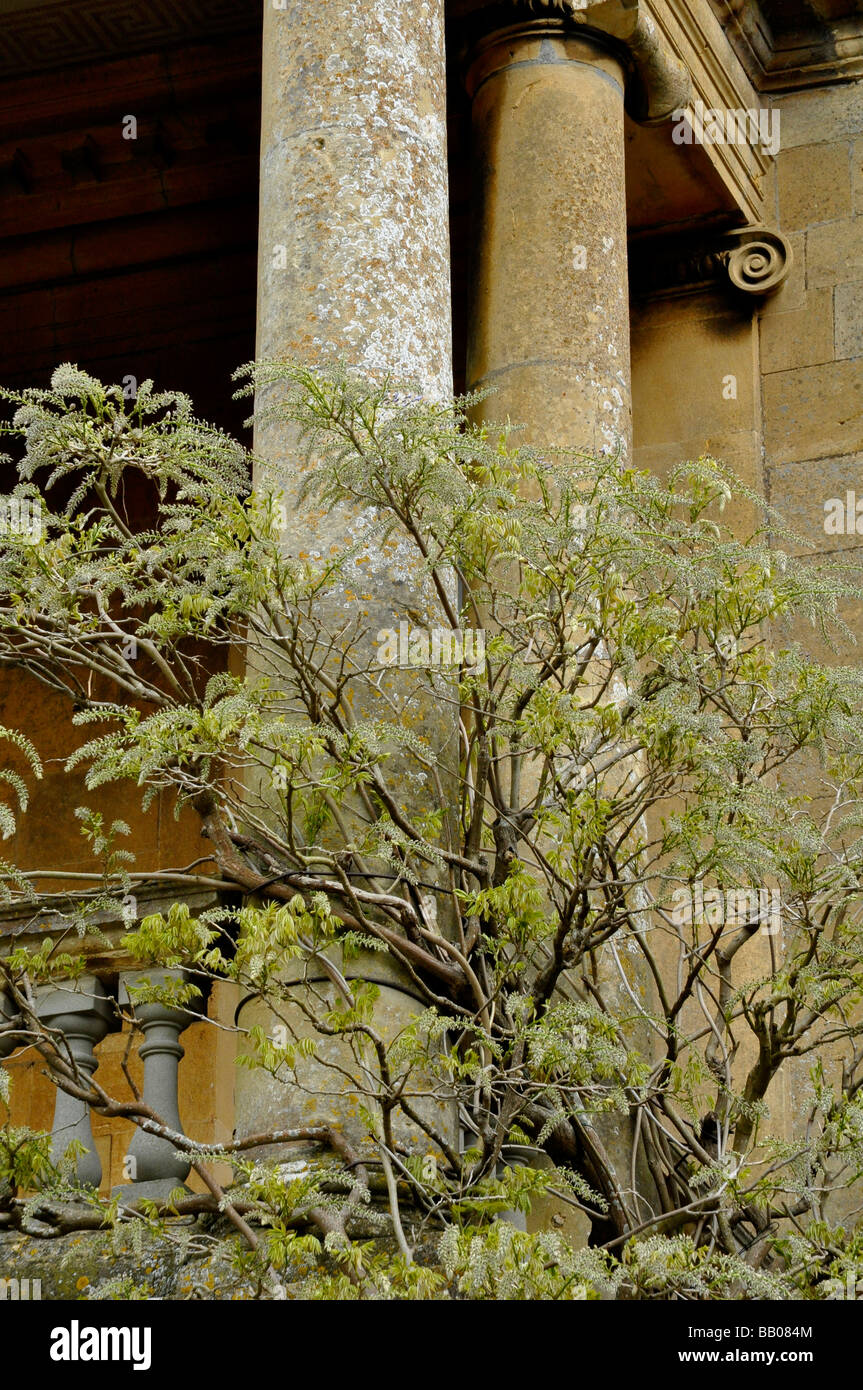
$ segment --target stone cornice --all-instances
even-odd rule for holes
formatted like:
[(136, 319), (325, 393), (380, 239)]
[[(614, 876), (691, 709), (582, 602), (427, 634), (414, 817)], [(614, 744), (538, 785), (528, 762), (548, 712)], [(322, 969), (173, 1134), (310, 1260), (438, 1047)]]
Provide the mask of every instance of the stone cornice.
[[(76, 893), (71, 889), (66, 904), (52, 899), (41, 899), (29, 904), (20, 902), (0, 907), (0, 957), (22, 945), (38, 946), (46, 935), (64, 935), (64, 950), (73, 956), (86, 956), (89, 970), (98, 975), (109, 977), (121, 970), (141, 967), (123, 944), (123, 939), (131, 930), (129, 920), (116, 910), (99, 910), (92, 915), (93, 933), (81, 937), (73, 930), (67, 904), (76, 901)], [(174, 903), (184, 903), (193, 916), (224, 901), (219, 893), (204, 885), (199, 889), (187, 884), (158, 885), (151, 881), (135, 888), (137, 921), (148, 915), (167, 914)], [(0, 1022), (3, 1007), (0, 1002)]]
[[(651, 0), (651, 8), (670, 45), (692, 72), (694, 95), (706, 109), (731, 110), (752, 110), (761, 105), (756, 92), (707, 0)], [(707, 155), (736, 205), (739, 222), (758, 223), (764, 219), (765, 178), (770, 164), (769, 156), (756, 144), (725, 143), (704, 147)]]
[(710, 0), (713, 9), (724, 28), (730, 43), (758, 91), (786, 91), (863, 76), (863, 16), (859, 15), (833, 21), (817, 20), (814, 12), (809, 28), (796, 23), (785, 32), (771, 23), (758, 0)]

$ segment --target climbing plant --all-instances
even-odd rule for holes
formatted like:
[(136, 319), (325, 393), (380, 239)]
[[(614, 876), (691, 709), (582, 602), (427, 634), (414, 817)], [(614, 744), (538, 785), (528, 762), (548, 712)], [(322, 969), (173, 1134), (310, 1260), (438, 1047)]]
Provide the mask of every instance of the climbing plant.
[[(823, 1297), (861, 1263), (859, 1236), (842, 1217), (863, 1167), (862, 932), (863, 682), (839, 608), (863, 595), (858, 572), (806, 556), (758, 498), (710, 456), (680, 465), (663, 481), (618, 459), (531, 448), (512, 430), (477, 423), (476, 400), (433, 405), (384, 383), (284, 363), (244, 369), (305, 469), (307, 505), (344, 513), (344, 542), (330, 553), (303, 552), (287, 522), (297, 495), (250, 485), (256, 463), (241, 444), (196, 419), (186, 398), (142, 384), (134, 401), (67, 364), (46, 389), (14, 393), (18, 508), (40, 524), (0, 536), (0, 662), (63, 694), (85, 739), (64, 765), (88, 790), (81, 826), (99, 862), (89, 887), (62, 903), (82, 932), (147, 888), (122, 824), (102, 824), (98, 789), (120, 783), (150, 811), (163, 791), (198, 815), (205, 849), (198, 865), (164, 865), (174, 883), (218, 885), (220, 905), (193, 917), (185, 904), (129, 922), (124, 946), (143, 964), (183, 967), (187, 984), (170, 1001), (189, 1006), (215, 982), (233, 982), (271, 1023), (243, 1027), (241, 1066), (267, 1071), (274, 1087), (298, 1088), (331, 1071), (317, 1124), (243, 1137), (217, 1150), (175, 1132), (134, 1093), (112, 1095), (79, 1070), (36, 1016), (33, 987), (82, 965), (52, 940), (0, 956), (0, 972), (14, 1009), (4, 1032), (41, 1050), (56, 1082), (103, 1115), (133, 1118), (186, 1153), (207, 1192), (137, 1209), (73, 1190), (36, 1133), (0, 1130), (0, 1219), (7, 1228), (146, 1224), (154, 1239), (176, 1240), (176, 1215), (222, 1213), (230, 1224), (212, 1235), (265, 1298), (290, 1282), (316, 1298)], [(394, 1037), (381, 1027), (373, 960), (401, 973), (418, 1004)], [(6, 903), (50, 904), (51, 844), (39, 866), (0, 865)], [(402, 568), (384, 628), (373, 566), (392, 553)], [(351, 1125), (327, 1117), (332, 1092), (358, 1097)], [(826, 665), (797, 645), (806, 631), (839, 648)], [(779, 1080), (793, 1068), (796, 1106), (783, 1110)], [(325, 982), (295, 1001), (302, 973)], [(143, 526), (126, 498), (148, 497)], [(231, 1182), (216, 1182), (215, 1163), (231, 1164)]]

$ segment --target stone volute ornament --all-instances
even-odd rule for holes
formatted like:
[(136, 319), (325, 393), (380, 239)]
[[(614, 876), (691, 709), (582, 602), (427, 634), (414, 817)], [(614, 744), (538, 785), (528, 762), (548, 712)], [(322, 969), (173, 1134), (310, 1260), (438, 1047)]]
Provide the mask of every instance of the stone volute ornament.
[(779, 232), (760, 225), (753, 225), (727, 234), (728, 247), (719, 247), (715, 253), (734, 288), (753, 295), (766, 295), (778, 289), (788, 276), (794, 256), (789, 241)]
[(636, 293), (667, 295), (694, 293), (715, 283), (756, 302), (778, 290), (788, 277), (793, 264), (793, 254), (790, 242), (779, 232), (762, 224), (751, 224), (724, 233), (658, 246), (649, 241), (633, 247), (631, 265), (633, 287)]

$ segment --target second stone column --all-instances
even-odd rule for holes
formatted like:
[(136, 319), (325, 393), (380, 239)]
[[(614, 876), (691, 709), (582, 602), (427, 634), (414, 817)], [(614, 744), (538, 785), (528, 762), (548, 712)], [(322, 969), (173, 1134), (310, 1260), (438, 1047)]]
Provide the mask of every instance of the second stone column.
[(537, 20), (494, 32), (475, 46), (466, 79), (473, 103), (474, 176), (473, 243), (467, 374), (469, 388), (491, 386), (495, 393), (481, 406), (486, 415), (527, 425), (531, 442), (578, 448), (594, 454), (619, 450), (626, 456), (631, 445), (631, 403), (624, 160), (624, 69), (621, 59), (597, 37), (571, 33), (560, 21)]

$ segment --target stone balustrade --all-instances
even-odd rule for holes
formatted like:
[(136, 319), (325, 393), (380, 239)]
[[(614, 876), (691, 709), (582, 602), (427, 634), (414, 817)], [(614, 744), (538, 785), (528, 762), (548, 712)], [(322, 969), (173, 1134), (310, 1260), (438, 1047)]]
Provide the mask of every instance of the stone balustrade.
[[(186, 1010), (158, 1002), (135, 1002), (135, 990), (142, 985), (165, 986), (182, 978), (180, 971), (154, 969), (123, 972), (120, 977), (117, 1003), (100, 979), (86, 973), (73, 982), (45, 985), (36, 990), (36, 1012), (41, 1024), (63, 1035), (57, 1041), (61, 1058), (76, 1068), (83, 1087), (99, 1066), (94, 1050), (108, 1033), (120, 1027), (119, 1008), (134, 1015), (144, 1034), (138, 1051), (144, 1066), (143, 1100), (172, 1132), (182, 1133), (178, 1102), (178, 1068), (185, 1051), (177, 1039), (195, 1017)], [(124, 1185), (114, 1190), (130, 1201), (143, 1197), (163, 1199), (182, 1184), (191, 1166), (169, 1140), (137, 1127), (124, 1159)], [(102, 1167), (93, 1136), (90, 1107), (85, 1101), (57, 1087), (54, 1111), (51, 1153), (53, 1162), (60, 1162), (74, 1139), (83, 1146), (73, 1165), (78, 1182), (98, 1188), (103, 1180)], [(21, 1045), (20, 1032), (7, 1032), (19, 1019), (17, 1008), (7, 992), (0, 991), (0, 1059), (7, 1057)]]

